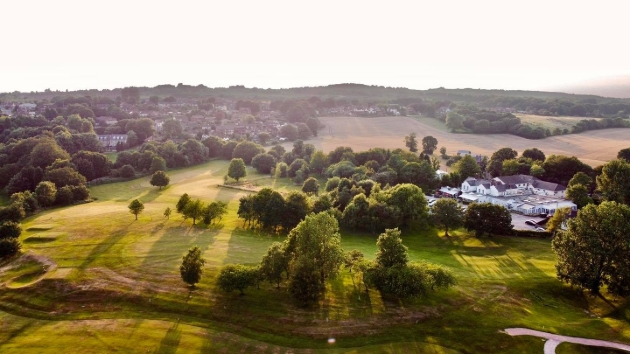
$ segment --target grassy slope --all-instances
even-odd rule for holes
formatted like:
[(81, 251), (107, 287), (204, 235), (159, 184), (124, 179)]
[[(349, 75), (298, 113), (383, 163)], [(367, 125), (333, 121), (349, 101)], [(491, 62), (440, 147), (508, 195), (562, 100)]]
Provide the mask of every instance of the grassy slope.
[[(408, 301), (382, 298), (376, 291), (364, 292), (347, 272), (329, 284), (326, 299), (312, 309), (303, 309), (295, 306), (286, 292), (265, 283), (260, 290), (250, 289), (247, 295), (223, 294), (215, 290), (214, 282), (219, 266), (229, 263), (257, 263), (270, 244), (284, 238), (243, 229), (241, 221), (236, 218), (238, 198), (249, 192), (216, 187), (227, 170), (227, 161), (216, 161), (200, 166), (171, 172), (171, 186), (160, 191), (150, 186), (147, 178), (91, 188), (98, 200), (89, 204), (46, 211), (25, 221), (22, 239), (26, 253), (34, 258), (15, 269), (0, 271), (0, 284), (12, 285), (0, 293), (0, 352), (20, 352), (26, 349), (41, 352), (54, 352), (69, 345), (81, 352), (103, 352), (121, 350), (126, 352), (255, 351), (284, 352), (292, 348), (338, 349), (360, 347), (361, 352), (399, 352), (413, 350), (420, 352), (525, 352), (542, 351), (542, 341), (532, 338), (513, 338), (497, 332), (504, 328), (521, 326), (568, 335), (575, 335), (630, 342), (628, 311), (624, 305), (586, 296), (563, 285), (554, 278), (554, 259), (548, 241), (497, 237), (479, 240), (461, 232), (446, 240), (433, 230), (410, 229), (403, 233), (412, 260), (425, 260), (446, 265), (454, 271), (459, 281), (457, 288), (433, 294), (428, 298)], [(220, 224), (205, 228), (193, 228), (177, 214), (167, 220), (161, 215), (166, 207), (173, 208), (179, 196), (184, 192), (207, 201), (222, 200), (229, 203), (229, 214)], [(177, 270), (184, 252), (193, 245), (201, 246), (208, 261), (203, 281), (192, 292), (182, 284)], [(376, 252), (375, 235), (343, 233), (343, 249), (360, 249), (370, 258)], [(249, 178), (260, 186), (269, 185), (284, 191), (296, 188), (285, 180), (278, 181), (254, 174)], [(125, 207), (133, 198), (140, 198), (147, 207), (137, 222)], [(43, 276), (34, 259), (46, 260), (42, 255), (59, 267)], [(561, 347), (557, 352), (574, 352), (585, 348)], [(336, 345), (326, 344), (329, 337), (336, 337)]]

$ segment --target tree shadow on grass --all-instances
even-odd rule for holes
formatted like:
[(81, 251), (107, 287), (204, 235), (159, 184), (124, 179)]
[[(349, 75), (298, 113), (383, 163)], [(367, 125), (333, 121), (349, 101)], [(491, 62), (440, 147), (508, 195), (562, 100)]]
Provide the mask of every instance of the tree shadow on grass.
[(144, 271), (160, 273), (160, 269), (155, 269), (166, 267), (170, 269), (178, 267), (181, 262), (181, 257), (185, 255), (189, 248), (197, 246), (203, 251), (207, 250), (215, 241), (218, 231), (193, 228), (186, 226), (175, 226), (167, 228), (159, 238), (153, 243), (144, 257), (143, 261), (139, 268)]
[(96, 246), (79, 266), (78, 269), (84, 270), (99, 257), (107, 252), (124, 237), (127, 233), (128, 228), (135, 222), (135, 220), (123, 228), (113, 233), (102, 241)]
[(169, 354), (174, 353), (177, 351), (179, 344), (181, 340), (182, 332), (179, 326), (179, 319), (173, 326), (168, 329), (164, 337), (160, 343), (160, 347), (154, 353), (165, 354)]

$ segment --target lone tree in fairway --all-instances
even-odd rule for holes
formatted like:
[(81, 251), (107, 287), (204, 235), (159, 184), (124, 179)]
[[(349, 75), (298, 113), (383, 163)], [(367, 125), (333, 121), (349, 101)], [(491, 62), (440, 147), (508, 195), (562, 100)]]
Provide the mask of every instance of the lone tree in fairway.
[(605, 202), (598, 206), (590, 204), (580, 210), (577, 217), (568, 222), (569, 228), (567, 232), (558, 232), (552, 242), (552, 248), (556, 254), (558, 261), (556, 265), (557, 277), (561, 280), (588, 290), (593, 294), (599, 294), (601, 286), (607, 286), (608, 293), (615, 296), (625, 296), (630, 295), (630, 206), (613, 202)]
[(443, 198), (436, 201), (432, 211), (432, 217), (435, 224), (445, 230), (445, 237), (449, 236), (448, 232), (449, 228), (457, 228), (463, 226), (464, 213), (455, 199), (447, 198)]
[(180, 272), (182, 280), (186, 283), (193, 287), (200, 281), (203, 271), (203, 267), (205, 263), (205, 259), (202, 258), (201, 249), (196, 246), (188, 250), (190, 251), (182, 258), (182, 263), (180, 267)]
[(243, 159), (239, 158), (234, 158), (236, 159), (232, 159), (229, 166), (227, 175), (232, 178), (236, 180), (238, 182), (239, 179), (244, 177), (247, 175), (245, 163), (244, 163)]
[(131, 213), (135, 215), (135, 220), (139, 219), (138, 218), (138, 214), (139, 214), (143, 211), (144, 207), (144, 204), (140, 201), (138, 199), (134, 199), (129, 205), (128, 207)]
[(170, 214), (171, 216), (172, 211), (170, 207), (167, 207), (164, 212), (164, 216), (168, 219), (170, 219)]
[(418, 151), (417, 146), (418, 146), (418, 142), (416, 138), (416, 133), (412, 133), (404, 138), (405, 146), (408, 147), (411, 152), (416, 152)]
[(427, 136), (422, 139), (423, 152), (427, 154), (432, 155), (433, 153), (437, 148), (438, 140), (432, 136)]
[(170, 179), (166, 174), (164, 171), (156, 171), (152, 176), (150, 183), (151, 185), (155, 186), (159, 186), (159, 189), (168, 185), (170, 181)]

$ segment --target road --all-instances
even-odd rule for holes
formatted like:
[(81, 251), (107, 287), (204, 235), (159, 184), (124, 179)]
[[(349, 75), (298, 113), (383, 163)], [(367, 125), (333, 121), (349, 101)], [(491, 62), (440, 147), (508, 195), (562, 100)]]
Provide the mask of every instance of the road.
[(555, 354), (555, 349), (560, 343), (565, 342), (590, 346), (612, 348), (630, 352), (630, 345), (619, 343), (600, 340), (566, 336), (558, 335), (540, 331), (533, 330), (525, 328), (507, 328), (504, 332), (511, 336), (528, 335), (548, 339), (545, 344), (544, 349), (544, 354)]

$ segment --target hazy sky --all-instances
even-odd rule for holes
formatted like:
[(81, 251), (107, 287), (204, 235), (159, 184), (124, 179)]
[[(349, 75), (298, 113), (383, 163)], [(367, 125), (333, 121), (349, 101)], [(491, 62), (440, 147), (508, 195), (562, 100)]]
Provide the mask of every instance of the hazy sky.
[(6, 1), (2, 5), (3, 50), (0, 56), (0, 92), (57, 89), (106, 88), (181, 83), (214, 87), (237, 85), (270, 88), (323, 85), (349, 82), (424, 89), (435, 87), (461, 88), (546, 89), (565, 86), (589, 80), (630, 74), (630, 53), (627, 16), (630, 5), (627, 1), (384, 1), (194, 1), (116, 0), (104, 1), (42, 0)]

